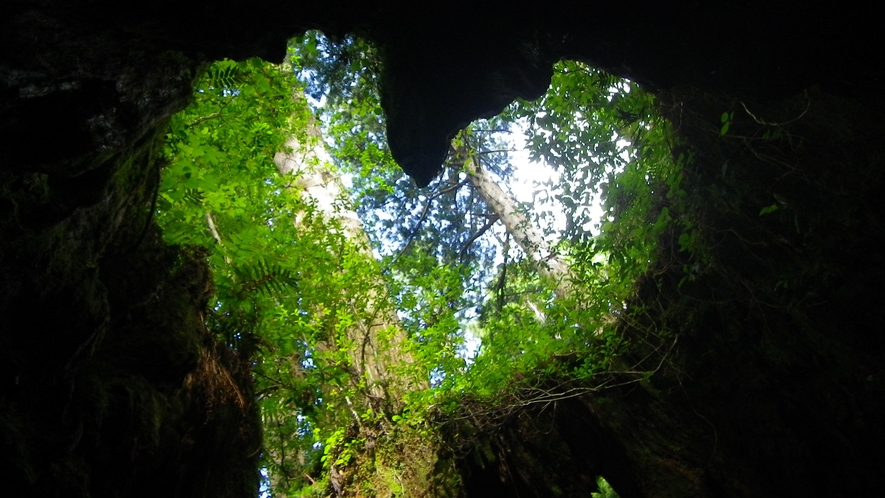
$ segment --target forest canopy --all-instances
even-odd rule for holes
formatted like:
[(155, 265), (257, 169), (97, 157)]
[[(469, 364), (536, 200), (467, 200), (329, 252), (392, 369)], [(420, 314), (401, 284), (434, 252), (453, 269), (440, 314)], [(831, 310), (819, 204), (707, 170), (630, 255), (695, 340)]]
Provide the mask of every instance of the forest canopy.
[[(655, 263), (658, 239), (678, 227), (678, 247), (696, 257), (697, 265), (683, 268), (685, 282), (697, 275), (705, 252), (689, 221), (680, 215), (682, 165), (691, 158), (672, 154), (676, 144), (653, 96), (633, 84), (574, 61), (557, 63), (550, 90), (536, 102), (516, 102), (497, 117), (472, 123), (455, 137), (441, 175), (421, 190), (395, 165), (387, 149), (373, 47), (353, 37), (334, 42), (311, 32), (291, 44), (286, 63), (277, 66), (257, 59), (214, 62), (195, 86), (193, 104), (173, 118), (164, 149), (166, 161), (155, 212), (168, 243), (202, 249), (215, 279), (204, 325), (251, 364), (264, 427), (263, 468), (267, 493), (280, 496), (323, 496), (358, 484), (383, 497), (428, 485), (440, 465), (470, 451), (473, 436), (459, 432), (467, 418), (478, 432), (492, 427), (511, 410), (649, 378), (662, 363), (675, 338), (664, 333), (648, 334), (659, 354), (638, 364), (622, 360), (632, 341), (618, 331), (638, 282)], [(515, 175), (514, 144), (522, 141), (532, 161), (544, 162), (556, 173), (537, 187), (535, 203), (516, 202), (506, 186)], [(544, 199), (554, 199), (560, 208), (541, 212)], [(602, 218), (593, 218), (591, 205), (602, 205)], [(727, 115), (720, 133), (729, 132)]]

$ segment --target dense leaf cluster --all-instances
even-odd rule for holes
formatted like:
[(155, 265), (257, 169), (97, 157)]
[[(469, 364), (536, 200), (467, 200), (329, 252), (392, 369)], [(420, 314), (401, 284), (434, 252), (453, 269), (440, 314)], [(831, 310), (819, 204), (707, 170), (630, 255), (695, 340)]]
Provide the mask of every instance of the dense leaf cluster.
[[(517, 102), (501, 117), (472, 125), (456, 139), (445, 172), (426, 189), (419, 189), (396, 167), (387, 150), (372, 49), (357, 39), (335, 44), (313, 34), (294, 42), (296, 69), (309, 80), (308, 93), (322, 104), (320, 114), (339, 173), (349, 182), (354, 200), (380, 263), (366, 262), (328, 219), (300, 195), (294, 177), (278, 175), (273, 159), (292, 135), (306, 142), (311, 115), (291, 65), (273, 66), (256, 60), (215, 62), (197, 86), (194, 105), (175, 117), (169, 133), (157, 215), (170, 243), (205, 246), (216, 284), (205, 324), (244, 356), (252, 358), (265, 424), (265, 462), (273, 488), (288, 491), (335, 486), (336, 472), (358, 460), (378, 432), (391, 432), (396, 424), (427, 437), (430, 420), (459, 416), (480, 406), (498, 408), (473, 415), (485, 420), (511, 405), (548, 401), (559, 392), (549, 386), (581, 379), (598, 389), (605, 386), (620, 354), (630, 347), (614, 326), (625, 314), (625, 303), (637, 280), (652, 265), (654, 245), (672, 223), (683, 223), (673, 209), (680, 195), (679, 163), (672, 160), (667, 124), (656, 115), (654, 99), (633, 85), (575, 63), (560, 63), (549, 93), (537, 102)], [(545, 185), (562, 206), (567, 231), (545, 235), (559, 242), (555, 253), (569, 265), (568, 293), (539, 277), (538, 268), (508, 241), (513, 234), (496, 227), (499, 216), (469, 184), (465, 156), (504, 181), (512, 174), (509, 131), (522, 124), (531, 157), (555, 167), (561, 181)], [(354, 298), (368, 302), (388, 294), (411, 341), (388, 347), (403, 350), (412, 363), (396, 367), (399, 376), (416, 379), (401, 412), (388, 413), (372, 400), (372, 389), (356, 371), (347, 330), (373, 319), (353, 309)], [(594, 233), (589, 206), (603, 197), (604, 215)], [(465, 339), (482, 339), (475, 358), (465, 352)], [(654, 204), (663, 191), (673, 201), (668, 207)]]

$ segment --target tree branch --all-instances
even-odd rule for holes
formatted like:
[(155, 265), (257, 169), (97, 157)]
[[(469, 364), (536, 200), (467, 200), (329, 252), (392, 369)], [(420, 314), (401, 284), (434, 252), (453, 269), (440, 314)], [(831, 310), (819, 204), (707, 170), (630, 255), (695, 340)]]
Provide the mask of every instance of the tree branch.
[(480, 237), (487, 231), (500, 219), (498, 215), (491, 215), (489, 221), (485, 224), (475, 233), (467, 240), (462, 248), (458, 254), (459, 260), (464, 254), (473, 242)]

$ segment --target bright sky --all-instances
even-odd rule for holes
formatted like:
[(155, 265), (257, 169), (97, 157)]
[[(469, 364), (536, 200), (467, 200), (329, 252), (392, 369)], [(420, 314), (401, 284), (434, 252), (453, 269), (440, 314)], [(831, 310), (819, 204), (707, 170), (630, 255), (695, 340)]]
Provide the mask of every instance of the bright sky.
[[(543, 184), (552, 180), (554, 184), (558, 183), (559, 175), (552, 167), (547, 164), (529, 161), (529, 152), (525, 149), (525, 138), (522, 132), (517, 132), (512, 135), (510, 140), (513, 152), (510, 153), (510, 159), (515, 171), (514, 178), (507, 185), (514, 197), (520, 202), (531, 204), (533, 212), (549, 212), (553, 219), (551, 221), (556, 230), (560, 232), (565, 229), (565, 219), (562, 204), (555, 198), (556, 192), (549, 192)], [(598, 199), (586, 208), (592, 221), (591, 226), (584, 226), (585, 230), (598, 234), (597, 225), (603, 214), (602, 206)]]

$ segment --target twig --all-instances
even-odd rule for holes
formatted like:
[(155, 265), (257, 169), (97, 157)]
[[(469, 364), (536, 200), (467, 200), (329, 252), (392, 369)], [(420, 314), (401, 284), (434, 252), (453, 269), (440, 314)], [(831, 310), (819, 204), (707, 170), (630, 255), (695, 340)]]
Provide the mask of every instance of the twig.
[(495, 215), (492, 215), (487, 223), (484, 225), (466, 241), (464, 245), (458, 254), (459, 260), (464, 254), (473, 242), (480, 237), (487, 231), (499, 220), (499, 216)]
[(759, 124), (769, 126), (782, 126), (796, 121), (800, 119), (807, 113), (810, 108), (810, 99), (806, 90), (805, 92), (807, 103), (805, 110), (801, 114), (795, 118), (788, 121), (783, 122), (779, 123), (775, 122), (767, 122), (764, 120), (759, 118), (749, 111), (749, 110), (744, 102), (740, 102), (740, 103), (745, 111), (753, 120)]
[(465, 179), (451, 186), (441, 190), (428, 197), (421, 215), (413, 230), (412, 230), (406, 243), (403, 247), (392, 260), (390, 264), (391, 266), (408, 250), (418, 233), (429, 212), (433, 200), (445, 194), (459, 189), (468, 183), (468, 179)]
[(205, 121), (219, 117), (226, 106), (230, 104), (237, 95), (232, 95), (227, 101), (220, 106), (218, 111), (205, 116), (200, 117), (188, 124), (189, 128), (195, 126)]

